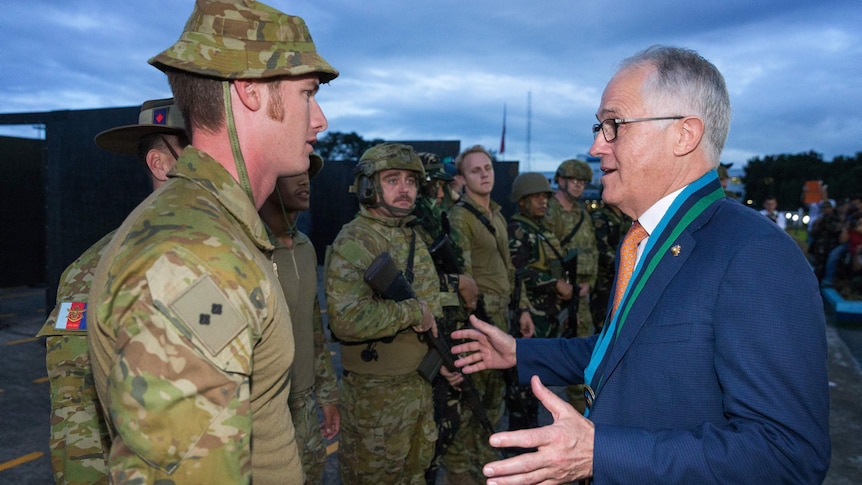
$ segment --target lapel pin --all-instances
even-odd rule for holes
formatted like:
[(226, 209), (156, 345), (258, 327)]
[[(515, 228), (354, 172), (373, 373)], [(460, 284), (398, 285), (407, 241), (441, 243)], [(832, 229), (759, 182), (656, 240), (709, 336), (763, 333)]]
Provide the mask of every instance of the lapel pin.
[(681, 251), (681, 246), (679, 245), (675, 245), (670, 249), (674, 257), (679, 256), (679, 255)]

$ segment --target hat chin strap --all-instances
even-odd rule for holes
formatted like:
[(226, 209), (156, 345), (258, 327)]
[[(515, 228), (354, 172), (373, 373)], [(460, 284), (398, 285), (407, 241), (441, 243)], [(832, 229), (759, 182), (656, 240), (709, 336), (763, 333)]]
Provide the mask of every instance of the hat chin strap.
[(249, 179), (247, 170), (241, 150), (232, 109), (230, 90), (230, 82), (225, 79), (222, 83), (226, 122), (231, 146), (236, 168), (239, 179), (238, 182), (250, 199), (253, 205), (255, 205), (253, 194)]

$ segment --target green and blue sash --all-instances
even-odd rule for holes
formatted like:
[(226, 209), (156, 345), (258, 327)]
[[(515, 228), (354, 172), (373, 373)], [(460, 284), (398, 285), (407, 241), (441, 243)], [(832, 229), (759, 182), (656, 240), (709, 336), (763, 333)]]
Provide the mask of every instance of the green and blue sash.
[(663, 257), (682, 232), (714, 202), (724, 197), (725, 193), (718, 181), (717, 172), (713, 169), (685, 188), (671, 205), (647, 241), (642, 256), (635, 266), (629, 285), (625, 291), (618, 310), (605, 325), (596, 343), (589, 363), (584, 373), (585, 381), (597, 395), (604, 380), (605, 357), (626, 323), (626, 319), (635, 301)]

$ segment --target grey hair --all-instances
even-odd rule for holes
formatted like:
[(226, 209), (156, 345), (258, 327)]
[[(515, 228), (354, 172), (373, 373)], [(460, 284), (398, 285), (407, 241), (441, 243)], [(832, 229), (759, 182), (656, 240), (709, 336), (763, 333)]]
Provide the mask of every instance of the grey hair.
[(645, 66), (653, 66), (655, 70), (643, 85), (642, 93), (645, 101), (652, 108), (670, 108), (673, 112), (654, 113), (653, 116), (665, 116), (676, 115), (685, 116), (696, 115), (704, 121), (704, 150), (715, 166), (719, 165), (721, 152), (725, 143), (729, 129), (731, 116), (729, 96), (724, 78), (716, 67), (693, 50), (660, 45), (654, 45), (622, 61), (620, 71)]

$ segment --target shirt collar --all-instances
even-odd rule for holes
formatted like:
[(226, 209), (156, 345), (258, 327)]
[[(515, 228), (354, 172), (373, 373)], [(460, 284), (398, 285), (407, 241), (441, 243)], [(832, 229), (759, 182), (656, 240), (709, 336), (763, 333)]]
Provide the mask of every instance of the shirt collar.
[(675, 200), (687, 186), (685, 186), (667, 195), (659, 200), (643, 213), (638, 220), (642, 227), (647, 231), (648, 235), (652, 235), (652, 234), (660, 222)]

